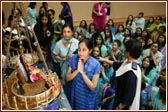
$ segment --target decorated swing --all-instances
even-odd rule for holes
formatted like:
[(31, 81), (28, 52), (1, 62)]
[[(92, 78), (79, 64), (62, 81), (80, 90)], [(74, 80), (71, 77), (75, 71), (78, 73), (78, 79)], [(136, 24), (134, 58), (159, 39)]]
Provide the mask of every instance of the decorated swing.
[[(39, 57), (38, 57), (36, 52), (32, 50), (31, 44), (29, 39), (28, 36), (28, 31), (27, 27), (25, 27), (26, 31), (25, 35), (26, 35), (29, 45), (30, 49), (30, 53), (24, 51), (26, 51), (26, 50), (23, 46), (23, 40), (20, 34), (19, 22), (19, 18), (11, 20), (13, 21), (12, 22), (11, 30), (13, 27), (14, 22), (17, 22), (17, 26), (18, 38), (17, 40), (19, 45), (19, 50), (16, 55), (11, 55), (10, 52), (10, 46), (12, 39), (12, 29), (10, 32), (8, 46), (7, 44), (6, 57), (5, 64), (2, 70), (2, 84), (3, 82), (2, 89), (2, 98), (3, 104), (7, 109), (16, 110), (33, 110), (38, 109), (42, 107), (46, 107), (56, 100), (61, 90), (61, 84), (56, 73), (51, 71), (48, 67), (45, 60), (41, 49), (36, 36), (33, 30), (32, 25), (30, 25), (30, 30), (36, 43), (37, 43), (37, 49), (39, 52), (43, 62), (45, 68), (41, 69), (37, 66), (35, 65), (38, 61)], [(16, 14), (16, 9), (19, 5), (21, 7), (23, 20), (26, 21), (26, 17), (27, 17), (25, 4), (21, 2), (17, 3), (13, 3), (14, 7), (14, 13), (13, 17), (17, 17)], [(7, 78), (5, 72), (8, 67), (15, 69), (10, 73), (8, 77)], [(28, 18), (29, 22), (30, 22), (29, 16)]]

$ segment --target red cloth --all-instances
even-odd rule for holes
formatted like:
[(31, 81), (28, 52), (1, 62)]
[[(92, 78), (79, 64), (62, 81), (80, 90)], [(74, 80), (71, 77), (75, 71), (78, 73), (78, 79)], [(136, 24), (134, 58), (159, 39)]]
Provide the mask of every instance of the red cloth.
[(93, 7), (93, 9), (97, 12), (99, 12), (99, 8), (100, 9), (100, 13), (102, 13), (102, 16), (98, 16), (94, 13), (92, 11), (92, 16), (94, 24), (98, 27), (100, 32), (102, 32), (105, 26), (106, 22), (106, 6), (103, 4), (101, 8), (100, 8), (99, 3), (100, 2), (96, 3), (95, 3)]

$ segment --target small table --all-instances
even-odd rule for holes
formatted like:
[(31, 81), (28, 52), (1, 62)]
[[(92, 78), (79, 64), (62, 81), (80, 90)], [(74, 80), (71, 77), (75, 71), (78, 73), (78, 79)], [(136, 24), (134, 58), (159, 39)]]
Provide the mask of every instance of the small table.
[(72, 110), (68, 100), (64, 92), (63, 88), (62, 87), (59, 95), (58, 98), (49, 104), (48, 106), (44, 107), (37, 108), (37, 110)]
[(63, 88), (61, 88), (61, 92), (58, 98), (59, 99), (59, 103), (60, 109), (58, 110), (72, 110), (72, 109), (68, 100), (64, 92)]

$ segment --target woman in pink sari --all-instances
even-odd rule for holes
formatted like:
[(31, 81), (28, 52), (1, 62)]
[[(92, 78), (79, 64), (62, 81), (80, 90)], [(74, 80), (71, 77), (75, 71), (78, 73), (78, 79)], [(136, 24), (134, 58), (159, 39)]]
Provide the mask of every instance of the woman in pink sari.
[(94, 24), (98, 27), (100, 32), (102, 32), (104, 28), (106, 21), (106, 13), (107, 9), (105, 3), (103, 2), (98, 2), (94, 4), (93, 7), (92, 12), (92, 16)]

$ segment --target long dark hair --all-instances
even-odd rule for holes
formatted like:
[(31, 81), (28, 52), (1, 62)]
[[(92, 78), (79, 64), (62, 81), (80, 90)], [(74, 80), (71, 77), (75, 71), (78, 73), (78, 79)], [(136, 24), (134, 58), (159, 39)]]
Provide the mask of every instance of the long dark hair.
[[(149, 66), (146, 70), (144, 74), (147, 76), (152, 69), (156, 67), (156, 65), (154, 63), (153, 59), (152, 59), (149, 57), (145, 57), (142, 62), (143, 63), (144, 60), (146, 59), (150, 59), (149, 60), (150, 65)], [(144, 68), (143, 64), (142, 65), (142, 68)]]
[(119, 27), (122, 26), (123, 30), (122, 32), (124, 32), (124, 25), (123, 24), (119, 24), (117, 28), (117, 30), (115, 34), (119, 33)]
[(110, 41), (112, 44), (113, 40), (113, 36), (111, 31), (109, 27), (108, 29), (104, 29), (105, 40), (107, 40), (107, 37), (105, 33), (107, 30), (110, 34), (110, 38), (111, 36)]
[[(142, 28), (141, 27), (137, 27), (136, 30), (135, 34), (136, 38), (139, 36), (140, 36), (141, 38), (142, 34)], [(139, 35), (137, 33), (138, 28), (140, 31), (141, 29), (141, 34)]]
[(102, 46), (104, 44), (104, 40), (101, 34), (99, 33), (95, 33), (94, 37), (91, 38), (95, 38), (94, 42), (95, 40), (94, 44), (95, 42), (95, 46), (97, 46), (97, 44), (96, 40), (99, 36), (100, 37), (102, 41)]
[[(155, 21), (154, 17), (152, 15), (148, 20), (146, 24), (145, 28), (147, 28), (149, 24), (153, 24)], [(152, 23), (150, 23), (150, 19), (152, 18), (153, 19)]]
[(50, 27), (51, 27), (52, 24), (51, 19), (48, 13), (46, 12), (47, 13), (43, 13), (40, 17), (39, 25), (42, 26), (42, 20), (41, 22), (42, 17), (47, 17), (48, 21), (47, 26)]
[(132, 19), (130, 24), (129, 24), (131, 27), (134, 17), (133, 19), (133, 15), (128, 15), (126, 22), (126, 26), (130, 20), (129, 19), (130, 16), (132, 16)]
[[(159, 52), (161, 49), (162, 48), (165, 46), (166, 42), (166, 36), (164, 34), (160, 34), (158, 37), (157, 42), (158, 42), (158, 46)], [(160, 43), (159, 40), (160, 36), (163, 36), (165, 40), (163, 41), (165, 42)]]
[(94, 26), (94, 29), (96, 30), (95, 26), (96, 27), (94, 23), (90, 23), (88, 29), (89, 33), (91, 33), (91, 26)]
[[(129, 31), (129, 35), (127, 36), (131, 36), (131, 30), (128, 28), (124, 28), (124, 31), (125, 32), (126, 29), (127, 30)], [(124, 34), (124, 37), (126, 37), (125, 33)]]
[(80, 28), (83, 21), (85, 24), (84, 29), (88, 30), (87, 29), (87, 24), (86, 20), (81, 20), (80, 22), (80, 26), (79, 24)]
[(35, 5), (36, 7), (36, 2), (30, 2), (28, 6), (28, 8), (29, 6), (32, 10)]
[(93, 48), (92, 55), (94, 58), (93, 52), (94, 54), (94, 48), (98, 47), (96, 48), (98, 48), (100, 53), (99, 54), (98, 56), (101, 56), (102, 52), (101, 54), (101, 48), (97, 46), (94, 46)]
[(113, 19), (109, 19), (107, 22), (107, 25), (111, 20), (112, 22), (112, 27), (116, 26), (114, 24), (114, 23)]

